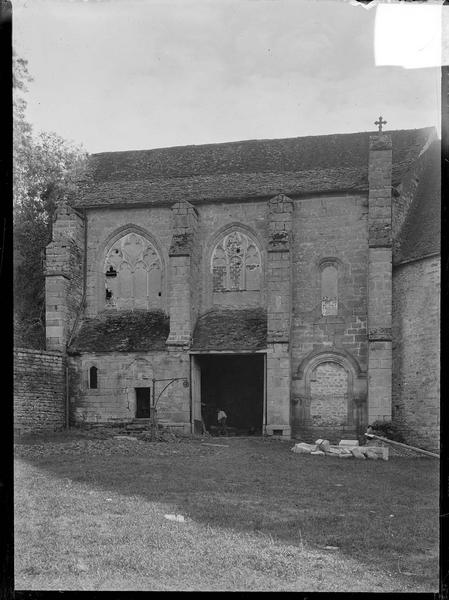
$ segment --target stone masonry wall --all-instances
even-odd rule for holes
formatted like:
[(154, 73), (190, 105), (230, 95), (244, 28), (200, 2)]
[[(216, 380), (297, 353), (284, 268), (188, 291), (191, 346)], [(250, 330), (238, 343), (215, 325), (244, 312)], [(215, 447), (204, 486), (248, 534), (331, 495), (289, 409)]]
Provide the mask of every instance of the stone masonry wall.
[[(364, 373), (367, 369), (368, 201), (366, 195), (344, 195), (319, 198), (293, 199), (291, 255), (292, 315), (291, 337), (280, 355), (270, 347), (267, 358), (267, 371), (279, 375), (279, 360), (287, 375), (287, 386), (304, 358), (312, 352), (339, 350), (345, 351), (355, 358)], [(197, 239), (195, 246), (200, 252), (190, 252), (191, 273), (199, 275), (198, 298), (192, 297), (192, 316), (203, 313), (212, 306), (211, 279), (209, 266), (210, 254), (218, 235), (234, 224), (246, 226), (259, 240), (263, 255), (264, 277), (261, 301), (266, 306), (268, 269), (267, 248), (270, 233), (267, 200), (202, 204), (195, 205), (198, 214)], [(100, 268), (103, 248), (112, 235), (131, 223), (148, 231), (158, 244), (165, 264), (165, 309), (168, 313), (168, 294), (170, 287), (169, 251), (173, 240), (173, 220), (172, 207), (155, 207), (150, 210), (141, 208), (129, 209), (89, 210), (88, 238), (87, 316), (94, 316), (101, 306), (98, 295), (102, 293)], [(111, 376), (108, 385), (118, 391), (83, 390), (81, 385), (75, 395), (76, 419), (101, 420), (105, 418), (126, 420), (131, 415), (128, 401), (120, 390), (120, 383), (113, 378), (132, 360), (131, 356), (111, 354), (98, 359)], [(321, 290), (320, 263), (334, 259), (338, 272), (338, 315), (323, 316), (321, 310)], [(151, 360), (155, 365), (165, 363), (162, 369), (167, 377), (177, 374), (165, 352), (160, 354), (158, 359), (155, 354)], [(273, 416), (278, 412), (278, 422), (288, 420), (285, 410), (275, 406), (274, 399), (267, 398), (268, 404)], [(72, 358), (73, 364), (82, 359)], [(186, 260), (181, 256), (175, 260)]]
[(166, 345), (177, 346), (186, 346), (190, 345), (197, 315), (198, 270), (195, 265), (198, 259), (196, 239), (196, 235), (198, 224), (198, 215), (196, 209), (187, 202), (178, 202), (172, 207), (173, 223), (173, 235), (169, 253), (170, 268), (169, 273), (170, 284), (168, 296), (170, 323), (170, 333)]
[(339, 395), (343, 395), (347, 394), (348, 384), (348, 376), (346, 371), (338, 364), (330, 362), (324, 362), (317, 366), (314, 374), (311, 379), (311, 385), (313, 392), (316, 396), (329, 396), (333, 394)]
[[(101, 268), (102, 252), (109, 237), (127, 225), (135, 225), (147, 231), (155, 240), (162, 251), (164, 263), (164, 310), (168, 312), (168, 295), (170, 287), (169, 251), (173, 238), (174, 226), (171, 206), (164, 207), (116, 209), (92, 209), (88, 211), (88, 226), (86, 316), (95, 316), (102, 307), (102, 295), (104, 291), (102, 285)], [(220, 230), (234, 223), (243, 224), (250, 228), (262, 242), (262, 250), (268, 234), (266, 201), (248, 202), (243, 203), (233, 202), (195, 205), (199, 215), (196, 243), (192, 246), (191, 269), (194, 276), (201, 273), (195, 293), (192, 297), (192, 307), (193, 315), (200, 314), (212, 306), (212, 286), (208, 287), (210, 283), (208, 264), (211, 240)]]
[(292, 273), (291, 263), (292, 223), (293, 203), (291, 199), (282, 194), (269, 200), (269, 231), (267, 265), (266, 269), (267, 291), (267, 312), (268, 316), (267, 331), (268, 342), (288, 342), (290, 337), (291, 319)]
[(391, 248), (370, 248), (370, 260), (369, 279), (370, 299), (369, 304), (370, 308), (368, 322), (370, 339), (369, 346), (369, 408), (368, 419), (370, 423), (379, 420), (391, 420), (392, 355), (391, 328), (391, 313), (392, 281), (391, 277), (392, 261)]
[[(101, 296), (103, 292), (100, 269), (103, 249), (109, 237), (122, 227), (134, 224), (149, 232), (162, 250), (165, 265), (164, 300), (164, 310), (168, 312), (168, 295), (170, 287), (169, 251), (173, 236), (173, 225), (172, 206), (147, 209), (137, 208), (101, 210), (103, 209), (91, 209), (88, 213), (87, 283), (86, 316), (95, 316), (102, 307)], [(235, 223), (245, 225), (250, 228), (261, 242), (262, 252), (268, 235), (267, 216), (267, 206), (265, 201), (240, 203), (234, 202), (195, 205), (199, 215), (196, 243), (192, 247), (191, 266), (193, 276), (201, 274), (195, 292), (192, 296), (192, 305), (193, 317), (212, 307), (212, 289), (208, 264), (210, 257), (212, 239), (222, 229)], [(266, 264), (266, 255), (261, 258)], [(262, 304), (264, 298), (262, 289)]]
[(52, 234), (52, 240), (46, 249), (45, 271), (46, 277), (46, 346), (48, 350), (55, 350), (64, 351), (67, 342), (79, 312), (83, 294), (84, 232), (84, 218), (64, 203), (57, 208)]
[(268, 209), (269, 232), (266, 273), (267, 291), (267, 391), (267, 422), (266, 429), (267, 433), (282, 432), (282, 435), (291, 435), (290, 415), (291, 373), (290, 334), (291, 328), (292, 266), (291, 257), (293, 201), (284, 195), (279, 195), (269, 200)]
[[(368, 254), (367, 221), (368, 206), (366, 196), (342, 196), (296, 200), (293, 216), (293, 304), (291, 349), (292, 353), (292, 373), (296, 373), (301, 362), (308, 353), (321, 349), (330, 351), (334, 347), (342, 348), (355, 357), (364, 371), (367, 367), (367, 258)], [(338, 315), (323, 317), (321, 313), (320, 261), (326, 258), (338, 259)]]
[(267, 379), (267, 433), (271, 434), (277, 431), (282, 432), (282, 435), (290, 435), (291, 431), (289, 419), (290, 405), (290, 386), (291, 376), (289, 347), (289, 343), (268, 343), (266, 365)]
[(391, 330), (392, 296), (392, 210), (391, 203), (392, 147), (391, 135), (380, 133), (370, 136), (369, 169), (368, 173), (369, 185), (369, 242), (368, 265), (368, 423), (380, 420), (391, 420), (392, 354), (392, 334)]
[(440, 386), (439, 382), (440, 362), (440, 257), (434, 257), (396, 266), (393, 271), (393, 420), (401, 429), (406, 439), (410, 444), (430, 450), (439, 450), (439, 442)]
[(316, 370), (314, 376), (311, 381), (311, 412), (312, 424), (317, 426), (330, 425), (343, 425), (347, 423), (348, 403), (348, 373), (339, 365), (331, 362), (319, 364)]
[[(267, 215), (267, 203), (263, 201), (248, 201), (244, 202), (233, 202), (196, 205), (199, 215), (198, 244), (202, 252), (199, 257), (200, 261), (197, 267), (202, 274), (199, 283), (199, 315), (212, 307), (212, 276), (210, 272), (210, 260), (214, 242), (218, 233), (234, 223), (246, 226), (255, 234), (260, 243), (262, 254), (262, 258), (265, 274), (266, 268), (266, 255), (264, 251), (268, 234)], [(233, 294), (235, 307), (245, 306), (245, 294)], [(264, 283), (262, 277), (262, 288), (261, 301), (264, 305)]]
[[(167, 352), (134, 353), (91, 353), (69, 357), (70, 415), (71, 424), (96, 423), (119, 423), (132, 421), (135, 417), (135, 388), (144, 387), (152, 388), (152, 379), (167, 379), (173, 377), (185, 377), (189, 379), (189, 355), (184, 352)], [(188, 387), (184, 387), (182, 381), (176, 381), (162, 394), (158, 403), (158, 418), (161, 423), (174, 424), (188, 429), (190, 421), (190, 391)], [(93, 366), (97, 367), (97, 379), (98, 385), (96, 389), (89, 389), (88, 380), (89, 369)], [(168, 382), (156, 383), (156, 397)]]
[(18, 348), (14, 350), (14, 429), (24, 432), (61, 429), (65, 424), (65, 366), (64, 357), (59, 353)]
[(104, 308), (103, 252), (108, 239), (121, 229), (129, 225), (141, 228), (151, 235), (161, 252), (164, 269), (163, 278), (163, 310), (168, 313), (169, 266), (168, 255), (173, 233), (172, 212), (170, 206), (162, 207), (123, 209), (92, 209), (88, 211), (87, 229), (88, 233), (87, 248), (87, 266), (86, 316), (93, 317)]

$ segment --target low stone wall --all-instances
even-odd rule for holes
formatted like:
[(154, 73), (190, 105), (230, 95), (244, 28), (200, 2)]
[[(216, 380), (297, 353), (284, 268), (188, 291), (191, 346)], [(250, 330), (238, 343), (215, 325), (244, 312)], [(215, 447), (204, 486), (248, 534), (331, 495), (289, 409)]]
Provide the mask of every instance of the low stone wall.
[(18, 432), (50, 431), (63, 428), (65, 424), (65, 361), (64, 356), (56, 352), (35, 350), (18, 348), (14, 350), (14, 429)]

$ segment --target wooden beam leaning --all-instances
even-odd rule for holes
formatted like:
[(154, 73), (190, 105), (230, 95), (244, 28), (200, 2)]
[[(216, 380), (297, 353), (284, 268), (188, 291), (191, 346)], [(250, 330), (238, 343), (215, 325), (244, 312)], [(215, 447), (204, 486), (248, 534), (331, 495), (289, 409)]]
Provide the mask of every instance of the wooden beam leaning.
[(371, 438), (375, 438), (388, 443), (391, 444), (421, 453), (425, 455), (440, 459), (440, 455), (426, 450), (395, 441), (389, 439), (384, 437), (378, 436), (374, 434), (365, 433), (364, 436)]

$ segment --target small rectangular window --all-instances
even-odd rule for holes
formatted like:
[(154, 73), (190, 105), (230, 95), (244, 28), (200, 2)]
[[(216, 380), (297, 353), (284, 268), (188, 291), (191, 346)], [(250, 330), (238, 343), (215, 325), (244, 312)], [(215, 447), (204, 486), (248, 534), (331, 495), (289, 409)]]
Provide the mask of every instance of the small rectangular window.
[(94, 366), (92, 366), (89, 371), (89, 388), (93, 389), (97, 389), (97, 368)]

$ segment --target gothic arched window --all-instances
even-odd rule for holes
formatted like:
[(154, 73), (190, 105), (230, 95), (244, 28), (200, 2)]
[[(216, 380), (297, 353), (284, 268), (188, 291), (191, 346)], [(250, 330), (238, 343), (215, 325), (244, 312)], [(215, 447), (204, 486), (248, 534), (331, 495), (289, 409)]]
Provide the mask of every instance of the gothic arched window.
[(211, 261), (211, 270), (213, 278), (213, 292), (240, 291), (256, 291), (260, 290), (261, 284), (261, 257), (259, 249), (256, 245), (248, 236), (241, 232), (237, 231), (233, 231), (223, 237), (213, 250)]
[(338, 315), (338, 271), (337, 264), (331, 262), (327, 262), (321, 265), (321, 309), (323, 317), (324, 316)]
[(140, 308), (144, 309), (160, 307), (162, 300), (162, 267), (160, 257), (154, 246), (144, 237), (136, 233), (128, 233), (114, 243), (107, 253), (104, 266), (105, 280), (105, 303), (107, 307), (113, 307), (121, 309), (127, 309)]

